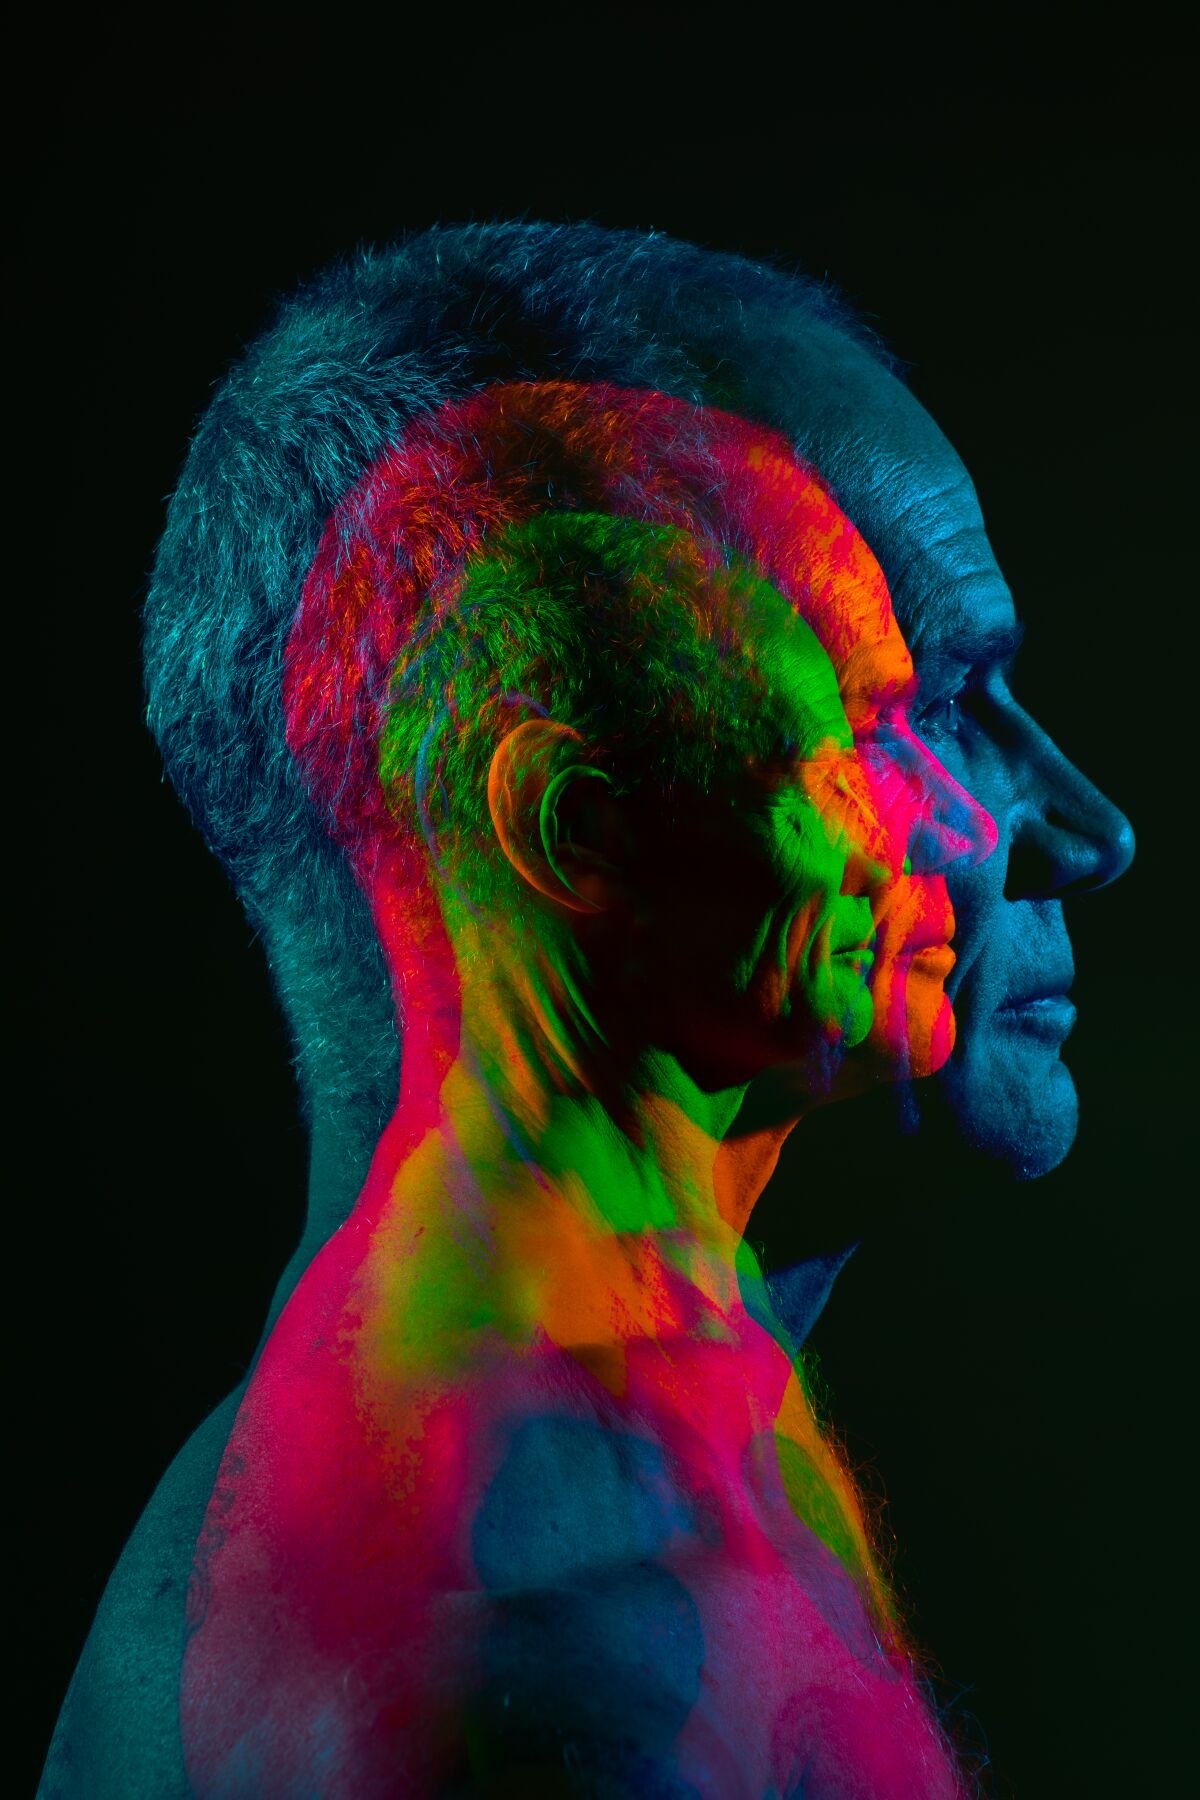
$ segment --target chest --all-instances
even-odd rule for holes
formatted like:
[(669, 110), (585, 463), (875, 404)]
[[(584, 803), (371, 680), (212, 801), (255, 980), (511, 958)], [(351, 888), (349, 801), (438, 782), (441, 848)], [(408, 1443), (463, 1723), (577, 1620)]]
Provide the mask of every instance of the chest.
[[(185, 1667), (184, 1726), (196, 1791), (206, 1793), (204, 1770), (245, 1765), (245, 1792), (292, 1791), (274, 1774), (323, 1766), (329, 1796), (437, 1792), (438, 1770), (461, 1756), (465, 1736), (509, 1754), (515, 1735), (534, 1764), (563, 1753), (604, 1758), (618, 1745), (677, 1784), (662, 1791), (732, 1800), (803, 1794), (805, 1800), (950, 1800), (957, 1790), (932, 1722), (912, 1684), (881, 1652), (853, 1578), (790, 1504), (769, 1430), (724, 1432), (675, 1408), (656, 1421), (591, 1404), (584, 1389), (525, 1382), (439, 1396), (379, 1423), (354, 1388), (286, 1389), (286, 1403), (250, 1412), (216, 1488), (196, 1564), (195, 1634)], [(404, 1789), (394, 1787), (398, 1757), (406, 1770)]]
[(677, 1767), (700, 1794), (754, 1800), (952, 1800), (961, 1793), (950, 1754), (909, 1669), (885, 1655), (854, 1581), (806, 1527), (794, 1520), (776, 1520), (768, 1551), (713, 1556), (679, 1574), (694, 1602), (699, 1648), (692, 1700), (675, 1745)]

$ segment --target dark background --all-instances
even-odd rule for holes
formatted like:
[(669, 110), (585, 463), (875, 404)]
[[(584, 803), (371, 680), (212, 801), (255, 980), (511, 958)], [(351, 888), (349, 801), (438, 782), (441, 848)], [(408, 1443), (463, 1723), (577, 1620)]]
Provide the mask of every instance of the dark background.
[(1146, 15), (1121, 43), (1049, 46), (1042, 28), (981, 8), (924, 42), (875, 43), (865, 17), (820, 44), (760, 13), (612, 8), (583, 20), (533, 7), (470, 28), (449, 9), (421, 34), (348, 27), (335, 7), (321, 24), (173, 17), (170, 42), (146, 22), (98, 23), (42, 50), (26, 74), (37, 124), (22, 138), (9, 381), (32, 380), (35, 418), (50, 426), (30, 502), (8, 531), (35, 553), (31, 584), (8, 603), (42, 638), (9, 678), (35, 709), (32, 856), (33, 955), (9, 939), (14, 972), (37, 986), (29, 1054), (39, 1091), (17, 1122), (12, 1206), (19, 1397), (34, 1404), (20, 1459), (17, 1646), (26, 1685), (19, 1781), (31, 1780), (107, 1574), (160, 1473), (194, 1425), (241, 1377), (302, 1214), (306, 1151), (263, 959), (226, 885), (161, 776), (141, 717), (137, 608), (192, 420), (277, 293), (352, 244), (441, 220), (519, 215), (645, 226), (830, 273), (910, 365), (912, 384), (973, 469), (998, 553), (1030, 626), (1019, 692), (1136, 823), (1140, 856), (1122, 885), (1071, 908), (1080, 1021), (1067, 1053), (1082, 1095), (1081, 1137), (1062, 1170), (1018, 1187), (927, 1135), (897, 1141), (887, 1096), (830, 1111), (805, 1125), (751, 1228), (775, 1265), (845, 1234), (826, 1197), (851, 1178), (868, 1231), (813, 1339), (851, 1452), (887, 1499), (910, 1613), (1003, 1796), (1168, 1794), (1183, 1786), (1184, 1624), (1189, 1606), (1188, 1411), (1175, 1380), (1178, 1320), (1193, 1298), (1186, 1149), (1185, 862), (1196, 810), (1166, 736), (1191, 703), (1193, 590), (1181, 380), (1193, 357), (1178, 251), (1185, 238), (1178, 52)]

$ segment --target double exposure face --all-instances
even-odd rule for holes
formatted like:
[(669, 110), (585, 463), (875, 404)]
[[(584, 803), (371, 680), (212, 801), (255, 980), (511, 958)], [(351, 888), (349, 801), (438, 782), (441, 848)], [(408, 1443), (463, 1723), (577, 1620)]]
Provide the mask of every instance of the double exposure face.
[(929, 1075), (944, 1065), (954, 1045), (955, 1020), (944, 986), (954, 966), (955, 917), (944, 874), (949, 868), (984, 861), (996, 845), (995, 825), (985, 810), (958, 784), (913, 728), (912, 713), (918, 694), (910, 657), (889, 608), (880, 646), (861, 658), (862, 681), (851, 700), (857, 750), (879, 830), (874, 853), (888, 873), (875, 895), (876, 954), (872, 985), (874, 1012), (870, 1046), (881, 1072), (894, 1079)]
[[(482, 769), (464, 762), (453, 745), (497, 743), (524, 709), (586, 739), (599, 757), (608, 741), (636, 742), (639, 786), (656, 756), (658, 786), (692, 800), (669, 807), (644, 836), (661, 895), (644, 913), (608, 988), (638, 1013), (654, 989), (663, 1027), (701, 1009), (699, 970), (716, 983), (702, 1036), (714, 1061), (721, 1036), (714, 1007), (728, 1000), (731, 1063), (780, 1066), (803, 1033), (839, 1054), (868, 1034), (877, 1072), (926, 1075), (947, 1060), (954, 1027), (945, 991), (954, 925), (945, 872), (985, 862), (996, 836), (992, 823), (914, 731), (915, 672), (879, 560), (827, 484), (824, 454), (807, 466), (770, 430), (715, 410), (702, 414), (665, 396), (564, 383), (496, 388), (434, 418), (390, 453), (352, 527), (366, 538), (352, 555), (336, 532), (310, 585), (313, 605), (289, 655), (294, 750), (343, 742), (346, 762), (329, 761), (329, 796), (352, 842), (370, 843), (376, 813), (341, 817), (377, 778), (357, 766), (371, 708), (392, 646), (408, 698), (383, 726), (380, 792), (411, 786), (405, 830), (415, 844), (413, 803), (437, 866), (449, 800), (476, 808), (459, 839), (487, 860)], [(347, 619), (355, 656), (332, 683), (320, 675), (329, 609)], [(713, 776), (690, 753), (705, 733), (723, 748), (723, 825), (709, 804)], [(547, 513), (544, 467), (573, 467), (567, 513)], [(757, 661), (761, 695), (750, 695), (720, 645), (728, 639)], [(699, 567), (714, 574), (717, 636), (697, 624)], [(756, 728), (760, 707), (776, 708), (774, 754)], [(384, 566), (395, 571), (378, 593), (367, 574)], [(683, 598), (663, 560), (678, 552)], [(723, 573), (710, 557), (718, 544), (733, 558)], [(773, 595), (774, 617), (753, 597)]]
[[(892, 1079), (929, 1074), (946, 1063), (954, 1042), (954, 1019), (944, 986), (954, 964), (955, 919), (945, 880), (948, 869), (985, 861), (996, 844), (996, 829), (989, 815), (949, 773), (914, 727), (914, 709), (920, 700), (913, 660), (894, 613), (883, 571), (861, 536), (825, 491), (809, 482), (794, 513), (815, 548), (806, 552), (816, 561), (823, 545), (837, 544), (837, 555), (825, 557), (825, 578), (806, 589), (806, 615), (831, 656), (852, 743), (858, 855), (849, 878), (864, 892), (862, 867), (873, 867), (868, 887), (875, 935), (869, 987), (873, 1004), (868, 1046), (874, 1076)], [(784, 471), (791, 492), (797, 491), (796, 474)]]
[[(544, 685), (551, 619), (591, 619), (598, 643), (559, 647), (550, 658), (575, 657), (575, 716), (609, 722), (624, 750), (624, 824), (596, 813), (596, 783), (584, 780), (584, 812), (563, 794), (578, 775), (605, 773), (605, 746), (538, 706), (546, 722), (516, 732), (532, 762), (505, 761), (504, 786), (529, 789), (544, 833), (539, 781), (549, 780), (546, 743), (568, 759), (555, 773), (555, 836), (613, 839), (636, 823), (614, 932), (588, 931), (588, 955), (605, 964), (595, 1004), (616, 1014), (605, 1030), (646, 1033), (708, 1082), (726, 1085), (789, 1065), (799, 1094), (829, 1093), (845, 1053), (868, 1038), (876, 1075), (924, 1075), (942, 1064), (953, 1045), (953, 1019), (945, 993), (955, 923), (942, 872), (956, 861), (983, 859), (996, 841), (992, 824), (911, 728), (915, 673), (879, 568), (859, 534), (810, 474), (786, 463), (789, 534), (782, 557), (805, 611), (734, 553), (716, 559), (680, 530), (596, 515), (540, 515), (494, 539), (464, 574), (451, 615), (435, 615), (419, 630), (395, 678), (397, 704), (383, 738), (382, 780), (389, 791), (408, 769), (425, 771), (415, 796), (427, 844), (440, 861), (428, 794), (471, 793), (479, 780), (457, 756), (448, 721), (489, 719), (503, 732), (514, 703), (527, 710), (529, 684)], [(457, 834), (456, 868), (476, 893), (492, 831), (483, 819)], [(521, 944), (555, 986), (569, 992), (563, 943), (552, 930)], [(535, 650), (533, 666), (498, 680), (495, 662), (513, 638)], [(471, 932), (462, 967), (481, 973), (492, 952)], [(656, 722), (630, 763), (628, 729), (644, 716)], [(565, 889), (533, 873), (534, 886), (562, 901)], [(506, 831), (508, 854), (528, 877), (519, 842)], [(825, 579), (795, 580), (812, 567)]]
[[(691, 1061), (715, 1078), (724, 1067), (740, 1076), (789, 1065), (804, 1090), (827, 1086), (845, 1053), (868, 1038), (877, 1074), (925, 1074), (945, 1060), (953, 1043), (953, 1018), (943, 985), (953, 966), (954, 919), (942, 871), (958, 860), (986, 858), (996, 840), (991, 820), (950, 776), (912, 729), (909, 712), (915, 688), (911, 659), (890, 609), (875, 609), (842, 658), (841, 678), (812, 628), (776, 593), (773, 610), (757, 609), (753, 652), (777, 710), (778, 755), (746, 758), (741, 769), (676, 811), (669, 829), (650, 828), (659, 849), (644, 904), (664, 929), (653, 960), (666, 995), (675, 997), (675, 1021), (688, 1020)], [(846, 593), (838, 625), (852, 613), (853, 597)], [(827, 635), (845, 644), (845, 629)]]
[(686, 1064), (713, 1081), (744, 1080), (768, 1066), (802, 1061), (818, 1046), (848, 1047), (861, 1042), (871, 1028), (870, 972), (876, 935), (871, 905), (887, 873), (873, 852), (881, 831), (829, 658), (813, 632), (781, 596), (773, 595), (774, 607), (760, 609), (755, 656), (769, 678), (780, 741), (777, 755), (741, 757), (703, 793), (676, 788), (666, 819), (652, 796), (644, 800), (636, 948), (629, 964), (638, 974), (652, 967), (660, 995), (658, 1030)]
[(1076, 1132), (1078, 1102), (1061, 1050), (1075, 1018), (1068, 995), (1075, 973), (1063, 902), (1111, 881), (1127, 868), (1134, 852), (1130, 822), (1063, 754), (1050, 732), (1021, 706), (1012, 668), (1021, 633), (1016, 607), (988, 539), (975, 489), (962, 462), (928, 413), (892, 375), (835, 335), (796, 331), (786, 356), (773, 355), (746, 398), (788, 431), (800, 454), (816, 463), (880, 561), (920, 680), (911, 720), (934, 753), (996, 821), (997, 849), (985, 859), (959, 858), (946, 866), (946, 885), (956, 918), (955, 965), (947, 983), (957, 1022), (956, 1046), (937, 1082), (913, 1090), (918, 1109), (950, 1118), (966, 1140), (1026, 1177), (1044, 1173), (1067, 1153)]

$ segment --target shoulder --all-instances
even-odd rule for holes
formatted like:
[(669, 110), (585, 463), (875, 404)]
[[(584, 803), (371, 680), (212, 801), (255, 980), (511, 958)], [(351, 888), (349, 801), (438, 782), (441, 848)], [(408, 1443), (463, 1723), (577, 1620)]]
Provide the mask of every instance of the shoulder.
[(589, 1415), (557, 1380), (535, 1381), (526, 1368), (463, 1391), (456, 1383), (423, 1398), (397, 1390), (387, 1430), (359, 1409), (353, 1421), (358, 1440), (300, 1458), (310, 1473), (300, 1500), (291, 1493), (286, 1456), (263, 1485), (254, 1478), (254, 1446), (231, 1440), (220, 1520), (210, 1511), (213, 1549), (197, 1584), (185, 1667), (183, 1717), (189, 1769), (199, 1792), (286, 1791), (319, 1758), (339, 1772), (329, 1794), (372, 1792), (400, 1767), (413, 1794), (539, 1791), (573, 1767), (603, 1772), (613, 1794), (622, 1792), (615, 1758), (633, 1745), (641, 1758), (665, 1755), (698, 1696), (703, 1647), (696, 1601), (660, 1556), (688, 1525), (661, 1453), (652, 1441)]
[(38, 1792), (39, 1800), (166, 1800), (188, 1795), (180, 1741), (178, 1701), (187, 1587), (195, 1544), (213, 1482), (241, 1398), (239, 1390), (227, 1398), (192, 1435), (171, 1464), (135, 1527), (110, 1578), (59, 1716)]

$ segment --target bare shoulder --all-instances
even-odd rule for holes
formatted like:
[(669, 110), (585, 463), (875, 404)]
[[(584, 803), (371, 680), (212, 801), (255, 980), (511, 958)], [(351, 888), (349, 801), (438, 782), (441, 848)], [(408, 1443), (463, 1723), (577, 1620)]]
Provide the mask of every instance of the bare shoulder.
[(418, 1379), (394, 1372), (385, 1380), (340, 1349), (332, 1334), (263, 1356), (214, 1486), (193, 1570), (181, 1713), (188, 1773), (197, 1794), (289, 1791), (319, 1764), (329, 1798), (384, 1792), (400, 1767), (414, 1796), (495, 1771), (559, 1772), (563, 1745), (595, 1759), (627, 1739), (632, 1718), (639, 1743), (666, 1745), (694, 1700), (699, 1640), (687, 1589), (655, 1559), (684, 1523), (676, 1487), (654, 1442), (609, 1418), (559, 1360), (481, 1354), (468, 1369)]
[(38, 1792), (38, 1800), (167, 1800), (188, 1795), (180, 1741), (178, 1695), (182, 1659), (186, 1594), (196, 1538), (241, 1396), (240, 1389), (228, 1397), (189, 1438), (164, 1475), (132, 1533), (110, 1577), (58, 1718)]

